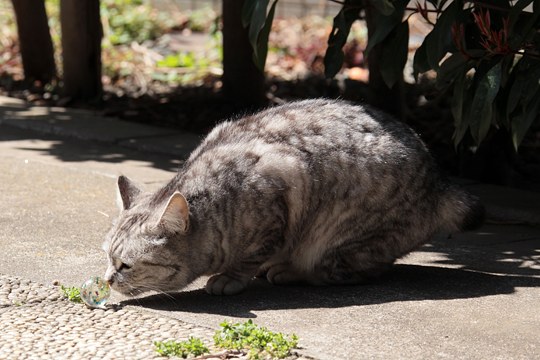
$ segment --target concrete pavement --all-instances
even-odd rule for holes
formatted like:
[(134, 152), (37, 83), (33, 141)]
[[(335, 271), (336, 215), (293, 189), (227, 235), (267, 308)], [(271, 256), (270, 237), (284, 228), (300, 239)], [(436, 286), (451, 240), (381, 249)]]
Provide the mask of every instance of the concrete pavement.
[[(491, 219), (480, 231), (456, 235), (451, 239), (441, 237), (401, 261), (390, 274), (376, 283), (364, 286), (316, 288), (310, 287), (274, 287), (262, 281), (255, 281), (245, 293), (232, 297), (211, 297), (202, 290), (204, 279), (171, 296), (153, 295), (134, 300), (112, 297), (126, 306), (119, 312), (91, 310), (55, 297), (59, 290), (50, 285), (55, 281), (68, 285), (78, 285), (91, 275), (104, 273), (106, 259), (101, 249), (102, 238), (115, 214), (115, 177), (123, 173), (151, 188), (169, 179), (198, 140), (197, 136), (104, 118), (79, 110), (32, 108), (12, 99), (0, 98), (0, 275), (0, 319), (7, 332), (0, 332), (0, 358), (46, 358), (50, 352), (52, 358), (149, 358), (151, 341), (170, 337), (182, 340), (194, 333), (210, 342), (211, 332), (225, 319), (239, 321), (249, 318), (273, 330), (299, 334), (302, 355), (320, 359), (404, 358), (519, 359), (539, 358), (540, 351), (540, 193), (530, 193), (469, 182), (465, 185), (484, 199)], [(89, 324), (88, 329), (99, 329), (105, 337), (88, 337), (78, 322)], [(14, 353), (13, 342), (27, 340), (23, 352)], [(61, 333), (57, 340), (45, 335), (47, 328)], [(107, 326), (120, 331), (122, 337), (106, 332)], [(146, 329), (131, 336), (131, 330), (138, 327)], [(62, 321), (57, 319), (61, 312), (69, 315)]]

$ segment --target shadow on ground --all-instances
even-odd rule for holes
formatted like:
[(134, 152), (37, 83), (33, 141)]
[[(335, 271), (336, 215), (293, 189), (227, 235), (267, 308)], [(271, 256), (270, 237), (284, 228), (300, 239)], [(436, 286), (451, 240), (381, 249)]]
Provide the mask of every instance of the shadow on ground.
[(433, 264), (460, 268), (461, 269), (502, 275), (519, 276), (540, 276), (540, 228), (531, 226), (513, 225), (502, 225), (486, 224), (479, 231), (454, 235), (449, 239), (437, 238), (420, 250), (426, 253), (432, 253), (436, 259), (430, 262)]
[(170, 155), (152, 153), (139, 151), (122, 146), (111, 144), (67, 138), (61, 136), (45, 134), (35, 131), (7, 126), (2, 126), (2, 131), (0, 131), (0, 141), (15, 141), (28, 140), (30, 145), (25, 147), (20, 146), (14, 147), (17, 149), (35, 152), (39, 154), (50, 155), (61, 161), (68, 162), (82, 162), (91, 161), (120, 164), (126, 161), (139, 161), (149, 163), (149, 167), (170, 171), (177, 171), (183, 160)]
[(473, 298), (503, 294), (512, 294), (516, 287), (540, 287), (540, 278), (495, 275), (459, 269), (412, 265), (398, 265), (385, 277), (378, 282), (370, 285), (321, 287), (299, 286), (281, 287), (272, 285), (261, 279), (254, 280), (248, 289), (240, 295), (219, 297), (208, 295), (202, 289), (166, 295), (156, 295), (124, 301), (123, 305), (135, 305), (160, 310), (215, 314), (234, 317), (255, 317), (253, 311), (264, 310), (272, 310), (322, 308), (335, 308), (351, 306), (361, 306), (397, 302), (427, 300), (441, 300)]
[(415, 255), (419, 257), (419, 265), (412, 259), (413, 264), (397, 264), (386, 276), (371, 284), (356, 286), (337, 286), (327, 287), (293, 286), (281, 287), (272, 285), (261, 279), (254, 280), (245, 292), (237, 296), (219, 297), (208, 295), (203, 289), (175, 293), (170, 295), (155, 295), (124, 301), (125, 305), (136, 305), (160, 310), (215, 314), (234, 317), (254, 317), (254, 311), (265, 310), (334, 308), (412, 301), (466, 299), (514, 293), (518, 287), (539, 287), (540, 233), (537, 229), (525, 227), (511, 227), (513, 239), (501, 232), (497, 227), (485, 226), (479, 232), (462, 234), (453, 239), (439, 238), (424, 247)]

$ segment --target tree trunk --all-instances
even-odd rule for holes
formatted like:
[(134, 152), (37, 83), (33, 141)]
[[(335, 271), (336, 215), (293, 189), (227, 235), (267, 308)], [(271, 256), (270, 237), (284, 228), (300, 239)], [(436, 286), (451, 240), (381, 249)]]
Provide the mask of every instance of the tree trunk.
[[(379, 62), (381, 51), (381, 43), (372, 48), (367, 59), (369, 71), (369, 83), (370, 95), (367, 100), (372, 105), (382, 110), (395, 116), (400, 120), (404, 120), (404, 110), (403, 85), (404, 81), (403, 78), (397, 81), (393, 87), (389, 88), (384, 81), (380, 69)], [(368, 4), (366, 4), (366, 22), (368, 30), (368, 37), (374, 33), (377, 25), (375, 21), (375, 16), (373, 16), (374, 9)]]
[(248, 38), (248, 31), (243, 26), (241, 17), (243, 5), (245, 0), (222, 0), (222, 6), (223, 28), (223, 93), (227, 101), (241, 108), (255, 108), (263, 106), (267, 103), (264, 86), (264, 73), (257, 68), (252, 59), (253, 51)]
[(102, 93), (101, 72), (101, 42), (103, 34), (100, 18), (99, 0), (60, 0), (60, 15), (62, 34), (62, 47), (63, 61), (64, 95), (74, 100), (99, 100)]
[(56, 75), (56, 68), (54, 60), (54, 51), (49, 29), (44, 0), (12, 0), (14, 10), (16, 18), (22, 60), (25, 78), (30, 81), (38, 80), (44, 83), (50, 82)]

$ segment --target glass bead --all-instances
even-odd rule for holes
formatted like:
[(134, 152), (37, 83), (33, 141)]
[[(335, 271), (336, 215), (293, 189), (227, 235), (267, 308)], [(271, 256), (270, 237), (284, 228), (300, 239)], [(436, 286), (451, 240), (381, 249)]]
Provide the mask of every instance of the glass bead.
[(86, 305), (93, 308), (103, 308), (110, 296), (110, 288), (109, 284), (98, 276), (93, 276), (89, 279), (82, 285), (80, 290), (81, 298)]

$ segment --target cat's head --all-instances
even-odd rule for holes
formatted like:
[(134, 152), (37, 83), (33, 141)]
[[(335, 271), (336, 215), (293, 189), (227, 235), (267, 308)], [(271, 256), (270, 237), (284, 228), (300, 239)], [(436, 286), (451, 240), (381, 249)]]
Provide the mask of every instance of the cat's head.
[(103, 247), (108, 256), (108, 268), (104, 277), (110, 284), (113, 289), (124, 294), (135, 295), (150, 290), (162, 291), (166, 292), (176, 290), (185, 286), (193, 280), (193, 275), (187, 264), (179, 262), (179, 258), (185, 258), (189, 252), (188, 240), (189, 224), (189, 208), (186, 200), (179, 192), (175, 192), (162, 201), (156, 201), (150, 194), (146, 194), (126, 177), (120, 176), (118, 180), (118, 202), (120, 209), (120, 213), (106, 237)]

